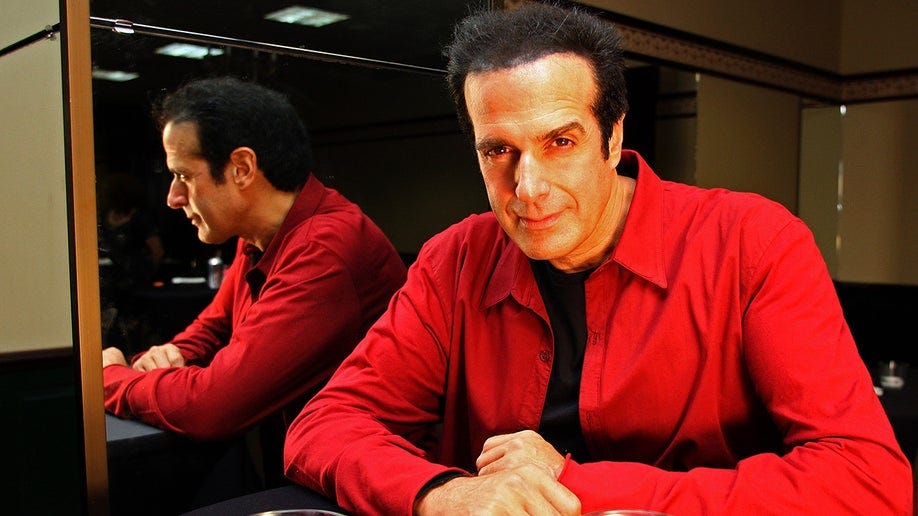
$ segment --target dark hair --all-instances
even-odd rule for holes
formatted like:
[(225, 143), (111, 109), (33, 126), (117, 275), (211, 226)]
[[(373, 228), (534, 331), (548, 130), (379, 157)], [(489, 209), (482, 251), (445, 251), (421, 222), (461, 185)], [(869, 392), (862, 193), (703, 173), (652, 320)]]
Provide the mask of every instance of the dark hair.
[(452, 42), (445, 48), (444, 55), (448, 57), (447, 76), (448, 85), (463, 128), (469, 135), (473, 134), (464, 92), (465, 80), (470, 73), (487, 72), (516, 67), (555, 53), (572, 53), (586, 59), (592, 66), (598, 93), (592, 108), (603, 135), (603, 156), (609, 157), (608, 143), (613, 126), (628, 109), (624, 66), (620, 38), (613, 25), (576, 8), (567, 9), (554, 4), (531, 3), (509, 10), (487, 10), (473, 14), (460, 22), (455, 28)]
[(293, 106), (285, 96), (264, 86), (230, 77), (193, 80), (162, 99), (154, 108), (153, 115), (161, 131), (168, 123), (192, 122), (196, 124), (200, 155), (208, 162), (211, 174), (217, 182), (223, 181), (223, 171), (233, 150), (245, 146), (254, 150), (260, 168), (269, 182), (276, 188), (283, 191), (295, 191), (305, 184), (314, 165), (308, 132)]

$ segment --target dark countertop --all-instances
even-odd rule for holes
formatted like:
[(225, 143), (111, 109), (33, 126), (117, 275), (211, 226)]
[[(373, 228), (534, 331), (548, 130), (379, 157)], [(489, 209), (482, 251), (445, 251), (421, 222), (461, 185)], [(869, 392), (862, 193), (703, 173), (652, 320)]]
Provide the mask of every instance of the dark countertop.
[(913, 366), (909, 371), (902, 390), (884, 389), (883, 394), (879, 396), (880, 401), (888, 416), (898, 441), (908, 459), (915, 465), (915, 461), (918, 457), (918, 373)]

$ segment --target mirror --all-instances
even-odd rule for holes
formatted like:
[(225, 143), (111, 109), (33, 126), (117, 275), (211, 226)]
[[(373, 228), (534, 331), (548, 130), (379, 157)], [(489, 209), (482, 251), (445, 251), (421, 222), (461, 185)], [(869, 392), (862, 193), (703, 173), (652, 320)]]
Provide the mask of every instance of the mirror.
[[(141, 244), (149, 234), (158, 234), (163, 256), (152, 265), (150, 252), (134, 261), (146, 261), (127, 294), (108, 287), (123, 281), (126, 274), (104, 259), (111, 249), (102, 248), (101, 276), (106, 329), (107, 345), (118, 345), (131, 354), (170, 337), (202, 307), (212, 293), (203, 288), (196, 297), (187, 289), (183, 303), (151, 318), (137, 318), (137, 313), (149, 314), (156, 284), (168, 288), (173, 278), (203, 278), (208, 258), (219, 253), (226, 263), (234, 250), (233, 241), (218, 248), (201, 244), (182, 214), (164, 206), (168, 182), (159, 135), (150, 118), (150, 106), (159, 96), (192, 78), (221, 74), (253, 79), (288, 94), (311, 132), (319, 179), (357, 203), (385, 232), (408, 261), (428, 237), (467, 214), (488, 209), (474, 159), (461, 133), (442, 78), (445, 60), (438, 54), (456, 19), (483, 2), (400, 2), (382, 9), (370, 3), (320, 1), (313, 6), (348, 18), (324, 26), (312, 27), (269, 20), (264, 17), (290, 5), (286, 2), (238, 3), (195, 2), (193, 6), (167, 0), (140, 3), (114, 0), (94, 0), (90, 8), (95, 28), (92, 32), (97, 175), (100, 207), (100, 243), (126, 238), (124, 229), (112, 230), (104, 212), (106, 199), (125, 200), (125, 183), (130, 183), (145, 220), (136, 223), (134, 241)], [(173, 44), (195, 44), (204, 49), (204, 58), (173, 57), (156, 52)], [(158, 28), (126, 35), (107, 28), (102, 20), (124, 19)], [(131, 79), (120, 82), (105, 80), (106, 72), (121, 72)], [(234, 46), (209, 43), (207, 35), (232, 39)], [(194, 40), (172, 37), (190, 31), (198, 33)], [(265, 50), (261, 42), (284, 47)]]

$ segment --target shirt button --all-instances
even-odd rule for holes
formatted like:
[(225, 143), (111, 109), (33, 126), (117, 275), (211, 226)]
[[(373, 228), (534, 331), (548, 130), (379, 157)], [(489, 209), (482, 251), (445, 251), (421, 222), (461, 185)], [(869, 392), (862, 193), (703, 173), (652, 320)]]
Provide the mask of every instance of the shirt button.
[(549, 361), (551, 356), (549, 351), (545, 350), (541, 350), (539, 354), (539, 359), (544, 362), (548, 362)]

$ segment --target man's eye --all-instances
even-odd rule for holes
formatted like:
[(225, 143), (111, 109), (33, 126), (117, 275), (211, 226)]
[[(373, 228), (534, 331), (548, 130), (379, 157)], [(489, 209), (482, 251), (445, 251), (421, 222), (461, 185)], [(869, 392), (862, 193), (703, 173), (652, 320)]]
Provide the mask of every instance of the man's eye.
[(508, 148), (504, 146), (494, 147), (486, 150), (483, 154), (487, 157), (497, 157), (505, 154), (509, 152)]
[(559, 147), (564, 147), (568, 146), (573, 145), (573, 141), (567, 138), (562, 137), (554, 140), (553, 145)]

